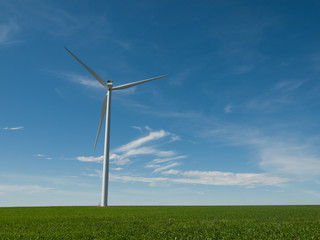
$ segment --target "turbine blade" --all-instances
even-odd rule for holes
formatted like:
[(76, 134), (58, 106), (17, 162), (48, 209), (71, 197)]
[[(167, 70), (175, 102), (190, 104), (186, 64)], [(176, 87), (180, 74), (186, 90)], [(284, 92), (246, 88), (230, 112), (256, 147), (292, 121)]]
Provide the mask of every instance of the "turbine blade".
[(108, 95), (106, 95), (103, 101), (101, 114), (100, 119), (100, 120), (97, 133), (94, 146), (94, 150), (95, 150), (97, 142), (101, 128), (102, 122), (103, 122), (106, 110), (106, 106)]
[(143, 80), (139, 81), (126, 84), (118, 86), (112, 88), (112, 90), (120, 90), (132, 87), (140, 84), (154, 80), (165, 77), (168, 75), (164, 75), (162, 76), (161, 76), (153, 78)]
[(86, 65), (78, 58), (69, 50), (65, 47), (64, 48), (81, 64), (97, 81), (99, 81), (106, 89), (107, 87), (106, 82), (104, 81), (102, 77), (101, 77)]

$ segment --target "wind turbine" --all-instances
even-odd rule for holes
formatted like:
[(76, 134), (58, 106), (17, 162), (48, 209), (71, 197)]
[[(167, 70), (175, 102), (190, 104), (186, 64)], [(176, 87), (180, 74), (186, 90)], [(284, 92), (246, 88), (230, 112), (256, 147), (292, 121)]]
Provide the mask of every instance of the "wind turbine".
[(108, 206), (108, 191), (109, 169), (109, 156), (110, 134), (110, 121), (111, 99), (111, 94), (113, 90), (121, 90), (125, 89), (147, 82), (168, 76), (166, 75), (160, 76), (152, 78), (130, 83), (117, 86), (113, 87), (113, 82), (109, 80), (106, 82), (96, 73), (92, 70), (86, 65), (69, 50), (65, 47), (66, 50), (86, 69), (101, 85), (107, 89), (107, 93), (103, 101), (101, 115), (97, 133), (94, 146), (94, 151), (96, 146), (99, 135), (102, 123), (106, 114), (105, 136), (104, 151), (103, 171), (102, 184), (102, 189), (101, 206), (104, 207)]

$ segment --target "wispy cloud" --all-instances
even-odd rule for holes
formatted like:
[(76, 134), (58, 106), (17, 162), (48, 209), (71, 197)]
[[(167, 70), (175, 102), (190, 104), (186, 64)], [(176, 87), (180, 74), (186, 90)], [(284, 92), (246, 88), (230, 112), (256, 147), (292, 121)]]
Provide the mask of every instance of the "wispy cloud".
[(139, 148), (131, 149), (127, 151), (123, 154), (122, 155), (123, 157), (127, 157), (139, 155), (154, 155), (160, 157), (167, 157), (175, 155), (175, 151), (171, 150), (165, 151), (161, 150), (151, 147), (143, 147)]
[(123, 49), (128, 50), (132, 49), (133, 47), (133, 43), (132, 43), (128, 41), (118, 39), (114, 38), (111, 38), (111, 40), (123, 48)]
[(209, 171), (186, 171), (179, 174), (190, 178), (191, 179), (179, 180), (177, 181), (181, 182), (185, 181), (189, 183), (193, 183), (193, 182), (201, 184), (212, 185), (221, 185), (246, 186), (250, 187), (257, 186), (278, 186), (283, 183), (290, 181), (290, 178), (282, 178), (265, 173), (233, 173), (229, 172)]
[(149, 183), (166, 182), (167, 180), (167, 178), (159, 177), (158, 178), (156, 177), (151, 178), (147, 177), (133, 176), (122, 176), (118, 175), (110, 174), (110, 180), (113, 181), (131, 182), (140, 182)]
[(248, 101), (245, 105), (246, 108), (253, 110), (264, 110), (273, 111), (283, 106), (294, 103), (292, 99), (291, 99), (286, 96), (273, 96), (269, 95), (271, 96), (259, 96), (255, 98)]
[(113, 164), (118, 165), (122, 166), (120, 165), (125, 165), (131, 162), (131, 161), (127, 156), (119, 155), (113, 153), (112, 155), (111, 153), (110, 159), (110, 163)]
[(3, 45), (8, 45), (17, 43), (22, 42), (16, 39), (15, 38), (16, 34), (19, 30), (19, 28), (17, 24), (13, 22), (10, 22), (6, 23), (0, 24), (0, 46)]
[(272, 88), (262, 94), (261, 95), (247, 101), (244, 105), (246, 108), (256, 110), (270, 110), (272, 111), (281, 107), (286, 106), (286, 105), (295, 103), (295, 98), (294, 91), (301, 87), (306, 81), (307, 80), (285, 80), (287, 81), (282, 81), (278, 83)]
[(291, 180), (288, 178), (281, 178), (270, 174), (262, 173), (233, 173), (229, 172), (207, 171), (189, 171), (169, 170), (162, 173), (165, 175), (175, 175), (179, 177), (151, 177), (129, 176), (111, 175), (111, 181), (138, 182), (143, 182), (153, 184), (160, 183), (171, 184), (169, 183), (182, 184), (198, 184), (203, 185), (226, 186), (242, 186), (246, 187), (269, 186), (279, 186)]
[[(90, 77), (88, 73), (88, 75), (82, 75), (70, 73), (60, 72), (54, 72), (64, 79), (68, 80), (83, 86), (95, 89), (106, 90), (99, 82), (92, 77)], [(81, 65), (80, 66), (81, 68)]]
[(180, 155), (182, 156), (178, 156), (167, 158), (158, 158), (153, 160), (152, 163), (162, 163), (170, 161), (178, 160), (179, 159), (183, 159), (187, 157), (186, 155)]
[[(62, 79), (67, 80), (84, 87), (92, 90), (101, 91), (107, 92), (107, 89), (100, 84), (97, 80), (92, 77), (91, 77), (89, 73), (83, 75), (74, 73), (70, 73), (62, 71), (54, 71), (50, 70), (49, 72), (55, 74)], [(117, 98), (117, 96), (122, 95), (129, 95), (134, 93), (136, 89), (136, 87), (132, 87), (132, 88), (125, 89), (121, 91), (117, 92), (117, 94), (113, 97)], [(130, 103), (129, 105), (140, 108), (145, 109), (149, 108), (147, 107), (142, 105)], [(79, 70), (80, 70), (84, 69), (79, 63)], [(61, 94), (57, 88), (56, 92), (61, 95)]]
[(224, 109), (225, 113), (230, 113), (232, 108), (233, 108), (233, 106), (230, 102)]
[[(117, 48), (127, 51), (131, 50), (135, 46), (132, 42), (120, 38), (114, 33), (114, 29), (112, 25), (108, 20), (104, 14), (81, 14), (81, 17), (72, 11), (68, 11), (57, 2), (35, 1), (24, 2), (22, 1), (18, 4), (13, 1), (0, 1), (0, 8), (4, 19), (13, 19), (13, 21), (3, 25), (5, 26), (0, 28), (0, 44), (10, 44), (18, 42), (15, 38), (16, 32), (21, 31), (46, 33), (56, 38), (60, 38), (65, 40), (69, 37), (73, 37), (78, 38), (77, 45), (87, 45), (104, 41)], [(19, 21), (19, 27), (14, 23)]]
[(224, 22), (224, 25), (219, 24), (212, 26), (212, 37), (219, 41), (220, 45), (219, 51), (216, 53), (222, 55), (224, 60), (220, 64), (225, 68), (229, 70), (225, 72), (227, 75), (234, 74), (236, 75), (243, 74), (253, 71), (259, 63), (264, 61), (265, 57), (260, 50), (259, 45), (264, 39), (264, 32), (275, 26), (281, 26), (282, 22), (281, 17), (274, 15), (272, 17), (258, 16), (260, 17), (255, 16), (241, 5), (236, 6), (237, 12), (242, 12), (242, 14), (238, 15), (231, 11), (226, 16), (226, 17), (235, 19), (231, 22)]
[[(179, 140), (180, 138), (176, 135), (166, 131), (162, 130), (154, 131), (148, 127), (144, 127), (148, 131), (148, 135), (141, 137), (130, 142), (116, 149), (111, 151), (110, 158), (110, 163), (117, 165), (125, 165), (131, 162), (130, 158), (143, 155), (149, 155), (158, 157), (158, 162), (161, 158), (165, 158), (164, 161), (169, 161), (167, 158), (175, 157), (176, 152), (172, 150), (161, 150), (157, 144), (157, 141), (161, 140), (166, 140), (170, 142)], [(99, 163), (103, 161), (103, 156), (93, 157), (95, 156), (79, 156), (74, 159), (84, 162), (97, 162)], [(143, 130), (140, 127), (139, 130)]]
[(163, 118), (178, 118), (194, 120), (195, 119), (202, 119), (206, 118), (204, 115), (198, 112), (184, 111), (186, 112), (170, 111), (162, 111), (164, 112), (159, 111), (153, 112), (155, 111), (148, 111), (149, 115), (150, 113), (158, 117)]
[(149, 164), (144, 167), (146, 168), (154, 168), (153, 173), (160, 172), (161, 172), (168, 169), (181, 165), (179, 164), (181, 163), (175, 162), (165, 165), (153, 164)]
[(5, 127), (1, 129), (4, 130), (11, 130), (15, 131), (16, 130), (20, 130), (24, 128), (24, 126), (20, 126), (16, 127)]
[[(147, 136), (144, 136), (130, 142), (118, 148), (111, 154), (110, 159), (112, 164), (123, 166), (131, 162), (130, 158), (140, 155), (153, 155), (158, 157), (143, 166), (153, 171), (148, 174), (160, 174), (165, 177), (133, 176), (130, 174), (125, 174), (125, 170), (121, 167), (114, 168), (115, 171), (123, 170), (124, 175), (111, 175), (111, 180), (116, 181), (122, 181), (126, 182), (130, 181), (135, 182), (144, 182), (153, 185), (157, 183), (170, 184), (193, 184), (231, 186), (258, 187), (256, 186), (279, 186), (284, 183), (291, 181), (291, 177), (280, 177), (276, 174), (271, 172), (255, 173), (239, 173), (212, 171), (200, 171), (196, 170), (182, 171), (176, 168), (182, 164), (176, 160), (185, 159), (187, 156), (183, 155), (179, 155), (174, 151), (171, 150), (167, 151), (159, 150), (154, 143), (160, 140), (160, 139), (171, 138), (175, 135), (163, 130), (157, 131), (148, 128), (149, 132)], [(253, 137), (247, 139), (245, 144), (254, 144), (259, 146), (268, 141), (265, 139), (259, 141), (257, 132), (254, 136), (253, 132), (246, 135)], [(101, 162), (103, 156), (98, 157), (78, 157), (77, 159), (81, 161), (92, 162)], [(87, 174), (85, 175), (99, 177), (101, 176), (96, 172)], [(224, 131), (222, 129), (219, 134)]]
[(142, 128), (138, 126), (133, 126), (131, 127), (137, 130), (142, 131)]
[(305, 190), (304, 192), (308, 194), (312, 195), (320, 199), (320, 192), (309, 190)]
[[(7, 181), (5, 182), (15, 183), (13, 184), (4, 184), (0, 186), (6, 186), (10, 187), (11, 191), (16, 191), (16, 189), (26, 189), (30, 188), (35, 190), (40, 189), (46, 190), (47, 189), (59, 189), (67, 187), (65, 186), (79, 187), (92, 188), (92, 186), (86, 182), (82, 181), (82, 179), (77, 176), (71, 175), (53, 176), (50, 174), (44, 173), (44, 175), (35, 175), (33, 174), (29, 175), (19, 174), (1, 173), (0, 171), (0, 179)], [(33, 186), (39, 186), (34, 188)]]
[(93, 170), (93, 172), (87, 173), (83, 173), (82, 175), (90, 177), (97, 177), (101, 178), (102, 176), (102, 171), (97, 169)]
[(144, 166), (146, 167), (144, 168), (157, 168), (161, 166), (162, 165), (154, 164), (148, 164)]
[(252, 63), (247, 63), (249, 64), (237, 65), (233, 66), (232, 71), (231, 69), (231, 73), (236, 74), (234, 75), (239, 75), (247, 73), (253, 70), (254, 68), (254, 64)]
[(176, 75), (172, 76), (172, 80), (169, 82), (173, 85), (175, 85), (179, 86), (188, 79), (193, 72), (195, 72), (196, 68), (189, 67), (177, 73)]
[(80, 156), (76, 157), (76, 160), (83, 162), (97, 162), (99, 163), (103, 161), (103, 155), (101, 156), (96, 157), (92, 156)]
[(320, 171), (320, 156), (317, 155), (317, 151), (312, 147), (312, 143), (307, 140), (301, 140), (297, 137), (287, 136), (270, 136), (257, 129), (245, 127), (226, 125), (226, 126), (213, 130), (210, 134), (216, 137), (220, 137), (231, 144), (249, 146), (253, 149), (256, 154), (257, 160), (261, 169), (273, 174), (285, 176), (296, 179), (308, 179), (313, 176), (318, 176)]
[(116, 171), (120, 171), (124, 169), (120, 167), (116, 167), (118, 168), (111, 168), (111, 170)]
[[(177, 155), (179, 156), (175, 156), (166, 158), (157, 158), (145, 165), (145, 168), (154, 168), (153, 173), (162, 172), (165, 170), (173, 168), (177, 166), (181, 165), (181, 162), (176, 162), (176, 160), (183, 159), (187, 157), (188, 156), (182, 155)], [(167, 163), (170, 162), (172, 163)]]
[[(101, 15), (82, 14), (81, 17), (78, 16), (69, 11), (67, 11), (57, 3), (40, 1), (22, 2), (17, 3), (12, 1), (6, 2), (1, 1), (0, 5), (5, 18), (13, 19), (21, 24), (21, 28), (24, 30), (36, 30), (48, 33), (57, 37), (65, 37), (74, 35), (78, 36), (85, 31), (88, 36), (92, 35), (96, 38), (105, 39), (105, 34), (108, 30), (108, 21)], [(88, 41), (94, 39), (89, 37), (81, 41)]]
[(313, 54), (310, 56), (309, 57), (310, 61), (313, 66), (314, 70), (319, 71), (320, 71), (320, 54), (319, 52), (314, 54)]
[(156, 173), (154, 172), (159, 172), (175, 167), (180, 165), (180, 163), (176, 162), (166, 165), (158, 167), (152, 172)]
[(43, 158), (48, 160), (52, 160), (54, 158), (46, 156), (42, 154), (37, 154), (37, 157)]
[(130, 157), (135, 157), (141, 155), (153, 155), (159, 157), (166, 157), (175, 155), (175, 151), (169, 150), (170, 151), (165, 151), (157, 149), (153, 147), (142, 147), (138, 148), (129, 149), (126, 151), (118, 152), (118, 154), (114, 153), (110, 156), (111, 163), (113, 163), (117, 165), (124, 165), (130, 162)]
[(261, 168), (266, 170), (266, 171), (289, 176), (293, 176), (304, 179), (314, 176), (318, 176), (320, 171), (320, 158), (311, 154), (307, 146), (290, 145), (282, 142), (276, 143), (268, 143), (266, 147), (260, 146), (260, 156), (261, 160), (259, 164)]
[(150, 107), (140, 104), (132, 104), (132, 106), (143, 109), (149, 109)]
[(169, 135), (170, 133), (163, 130), (159, 130), (161, 131), (157, 131), (151, 132), (146, 136), (133, 141), (117, 149), (116, 152), (122, 152), (131, 150), (138, 147), (151, 141), (157, 140)]
[(303, 85), (306, 81), (307, 80), (292, 80), (290, 81), (283, 81), (278, 83), (274, 88), (276, 90), (281, 90), (285, 92), (288, 92), (296, 90), (298, 88)]
[(52, 190), (53, 188), (39, 186), (37, 185), (0, 185), (0, 193), (4, 194), (8, 192), (18, 192), (33, 193), (45, 191)]
[(157, 141), (167, 139), (170, 141), (168, 142), (180, 140), (178, 136), (169, 132), (163, 130), (155, 131), (148, 127), (145, 127), (146, 130), (149, 131), (148, 135), (141, 137), (126, 144), (114, 150), (112, 156), (115, 164), (122, 165), (126, 164), (126, 163), (130, 162), (130, 157), (134, 157), (140, 155), (151, 155), (163, 158), (172, 157), (177, 153), (172, 150), (161, 150), (157, 145)]

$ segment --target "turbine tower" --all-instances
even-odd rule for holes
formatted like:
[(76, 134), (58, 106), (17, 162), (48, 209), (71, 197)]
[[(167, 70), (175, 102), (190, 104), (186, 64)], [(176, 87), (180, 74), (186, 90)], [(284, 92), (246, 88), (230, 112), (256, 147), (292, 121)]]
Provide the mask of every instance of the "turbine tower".
[(86, 65), (69, 50), (65, 47), (66, 50), (86, 69), (101, 85), (107, 89), (107, 93), (103, 101), (101, 114), (97, 133), (94, 146), (94, 151), (96, 146), (99, 135), (102, 123), (106, 114), (105, 136), (104, 151), (103, 171), (102, 184), (102, 191), (101, 206), (104, 207), (108, 206), (108, 191), (109, 169), (109, 157), (110, 135), (110, 121), (111, 99), (111, 94), (113, 90), (121, 90), (125, 89), (147, 82), (168, 76), (166, 75), (160, 76), (148, 79), (143, 80), (122, 85), (113, 87), (113, 82), (109, 80), (106, 82), (96, 73), (92, 70)]

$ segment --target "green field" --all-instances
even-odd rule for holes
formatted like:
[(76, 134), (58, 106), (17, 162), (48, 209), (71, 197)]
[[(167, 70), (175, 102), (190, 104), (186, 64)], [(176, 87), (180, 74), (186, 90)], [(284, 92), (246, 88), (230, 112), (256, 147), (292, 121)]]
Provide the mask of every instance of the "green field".
[(189, 207), (181, 206), (179, 207), (110, 207), (106, 208), (94, 207), (32, 207), (10, 208), (0, 208), (0, 239), (129, 239), (299, 239), (303, 240), (320, 239), (320, 206), (201, 206)]

